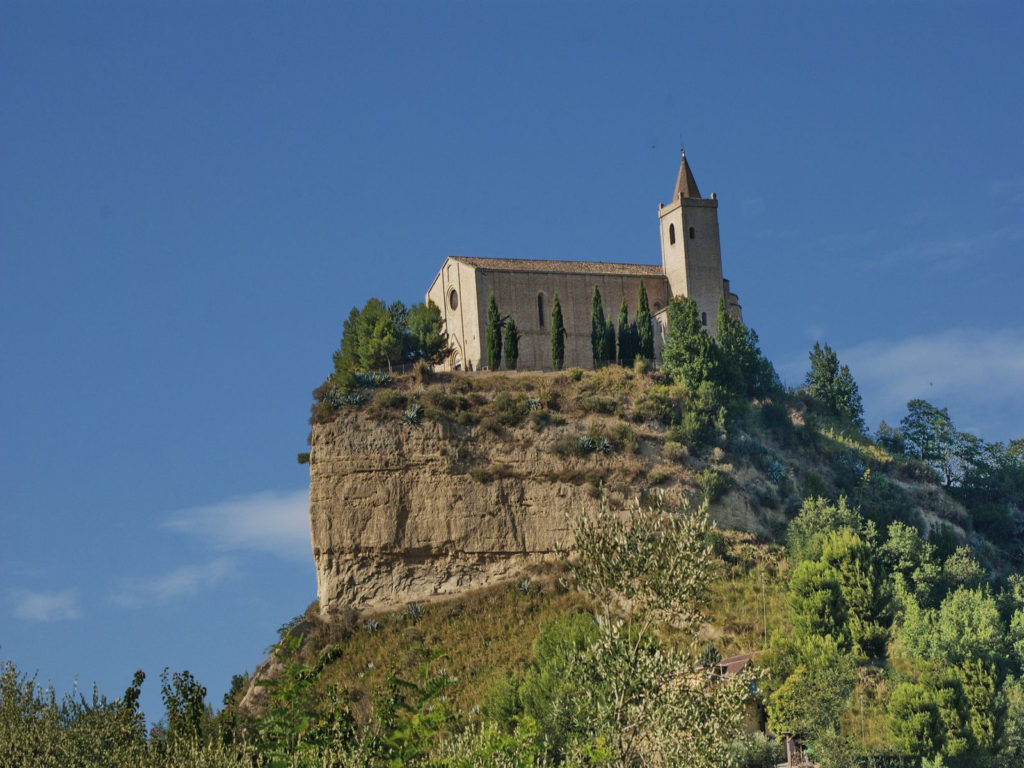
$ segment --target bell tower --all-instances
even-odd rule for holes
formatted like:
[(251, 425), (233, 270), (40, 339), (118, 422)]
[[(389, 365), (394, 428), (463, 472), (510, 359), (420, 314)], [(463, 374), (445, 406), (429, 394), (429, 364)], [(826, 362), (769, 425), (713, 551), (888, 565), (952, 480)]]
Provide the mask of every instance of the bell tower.
[(717, 313), (720, 300), (724, 298), (729, 306), (732, 297), (727, 296), (723, 279), (717, 210), (718, 202), (715, 193), (708, 199), (702, 198), (684, 152), (671, 202), (659, 205), (662, 264), (672, 296), (686, 296), (694, 298), (708, 331), (713, 335), (717, 333)]

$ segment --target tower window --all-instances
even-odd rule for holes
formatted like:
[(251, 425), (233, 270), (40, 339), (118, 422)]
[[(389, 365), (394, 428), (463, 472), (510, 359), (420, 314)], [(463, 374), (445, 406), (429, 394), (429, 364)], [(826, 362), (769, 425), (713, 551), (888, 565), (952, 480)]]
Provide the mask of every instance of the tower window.
[(689, 239), (694, 239), (695, 237), (695, 228), (691, 226), (689, 229)]
[(538, 314), (538, 322), (540, 328), (544, 328), (545, 322), (544, 297), (543, 294), (538, 294), (537, 298)]
[(707, 326), (707, 313), (702, 311), (701, 315), (701, 319), (702, 325)]
[(674, 224), (670, 223), (669, 232), (669, 236), (670, 244), (675, 244), (676, 240)]

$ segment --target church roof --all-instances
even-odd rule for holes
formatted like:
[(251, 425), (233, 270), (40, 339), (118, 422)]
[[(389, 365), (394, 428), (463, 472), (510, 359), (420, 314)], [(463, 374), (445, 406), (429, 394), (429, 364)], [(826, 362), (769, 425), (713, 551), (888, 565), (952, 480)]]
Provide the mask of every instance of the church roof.
[(682, 152), (681, 163), (673, 195), (673, 201), (677, 200), (681, 197), (686, 198), (700, 198), (701, 196), (693, 175), (688, 164), (685, 152)]
[(451, 256), (452, 259), (479, 269), (502, 271), (616, 275), (647, 276), (665, 277), (661, 265), (634, 264), (584, 261), (573, 261), (526, 259), (509, 259)]

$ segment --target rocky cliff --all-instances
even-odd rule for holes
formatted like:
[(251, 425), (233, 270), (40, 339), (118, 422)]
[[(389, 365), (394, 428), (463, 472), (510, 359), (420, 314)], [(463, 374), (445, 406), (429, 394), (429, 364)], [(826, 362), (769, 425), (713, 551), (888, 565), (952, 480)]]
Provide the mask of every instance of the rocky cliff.
[(567, 512), (595, 502), (593, 484), (580, 480), (599, 471), (612, 472), (611, 457), (556, 457), (551, 450), (552, 435), (538, 434), (527, 428), (503, 429), (500, 436), (479, 427), (464, 427), (445, 421), (410, 425), (397, 420), (382, 424), (355, 410), (333, 422), (314, 426), (310, 464), (310, 507), (311, 535), (321, 610), (328, 613), (348, 608), (385, 608), (444, 595), (515, 576), (531, 566), (553, 558), (567, 539)]

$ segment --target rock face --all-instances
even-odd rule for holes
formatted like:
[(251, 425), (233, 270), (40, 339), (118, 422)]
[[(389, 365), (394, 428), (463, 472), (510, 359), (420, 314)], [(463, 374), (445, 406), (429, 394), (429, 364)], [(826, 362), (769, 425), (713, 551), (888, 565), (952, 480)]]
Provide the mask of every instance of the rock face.
[[(608, 457), (573, 458), (556, 456), (550, 450), (552, 439), (525, 427), (504, 430), (501, 438), (481, 428), (429, 422), (414, 427), (397, 420), (385, 423), (372, 422), (357, 411), (347, 413), (332, 423), (314, 425), (310, 461), (310, 525), (321, 613), (327, 614), (347, 609), (384, 609), (434, 598), (514, 577), (529, 567), (553, 559), (569, 535), (568, 512), (595, 505), (591, 488), (577, 480), (582, 472), (613, 461)], [(576, 483), (557, 479), (572, 474), (577, 464)]]

